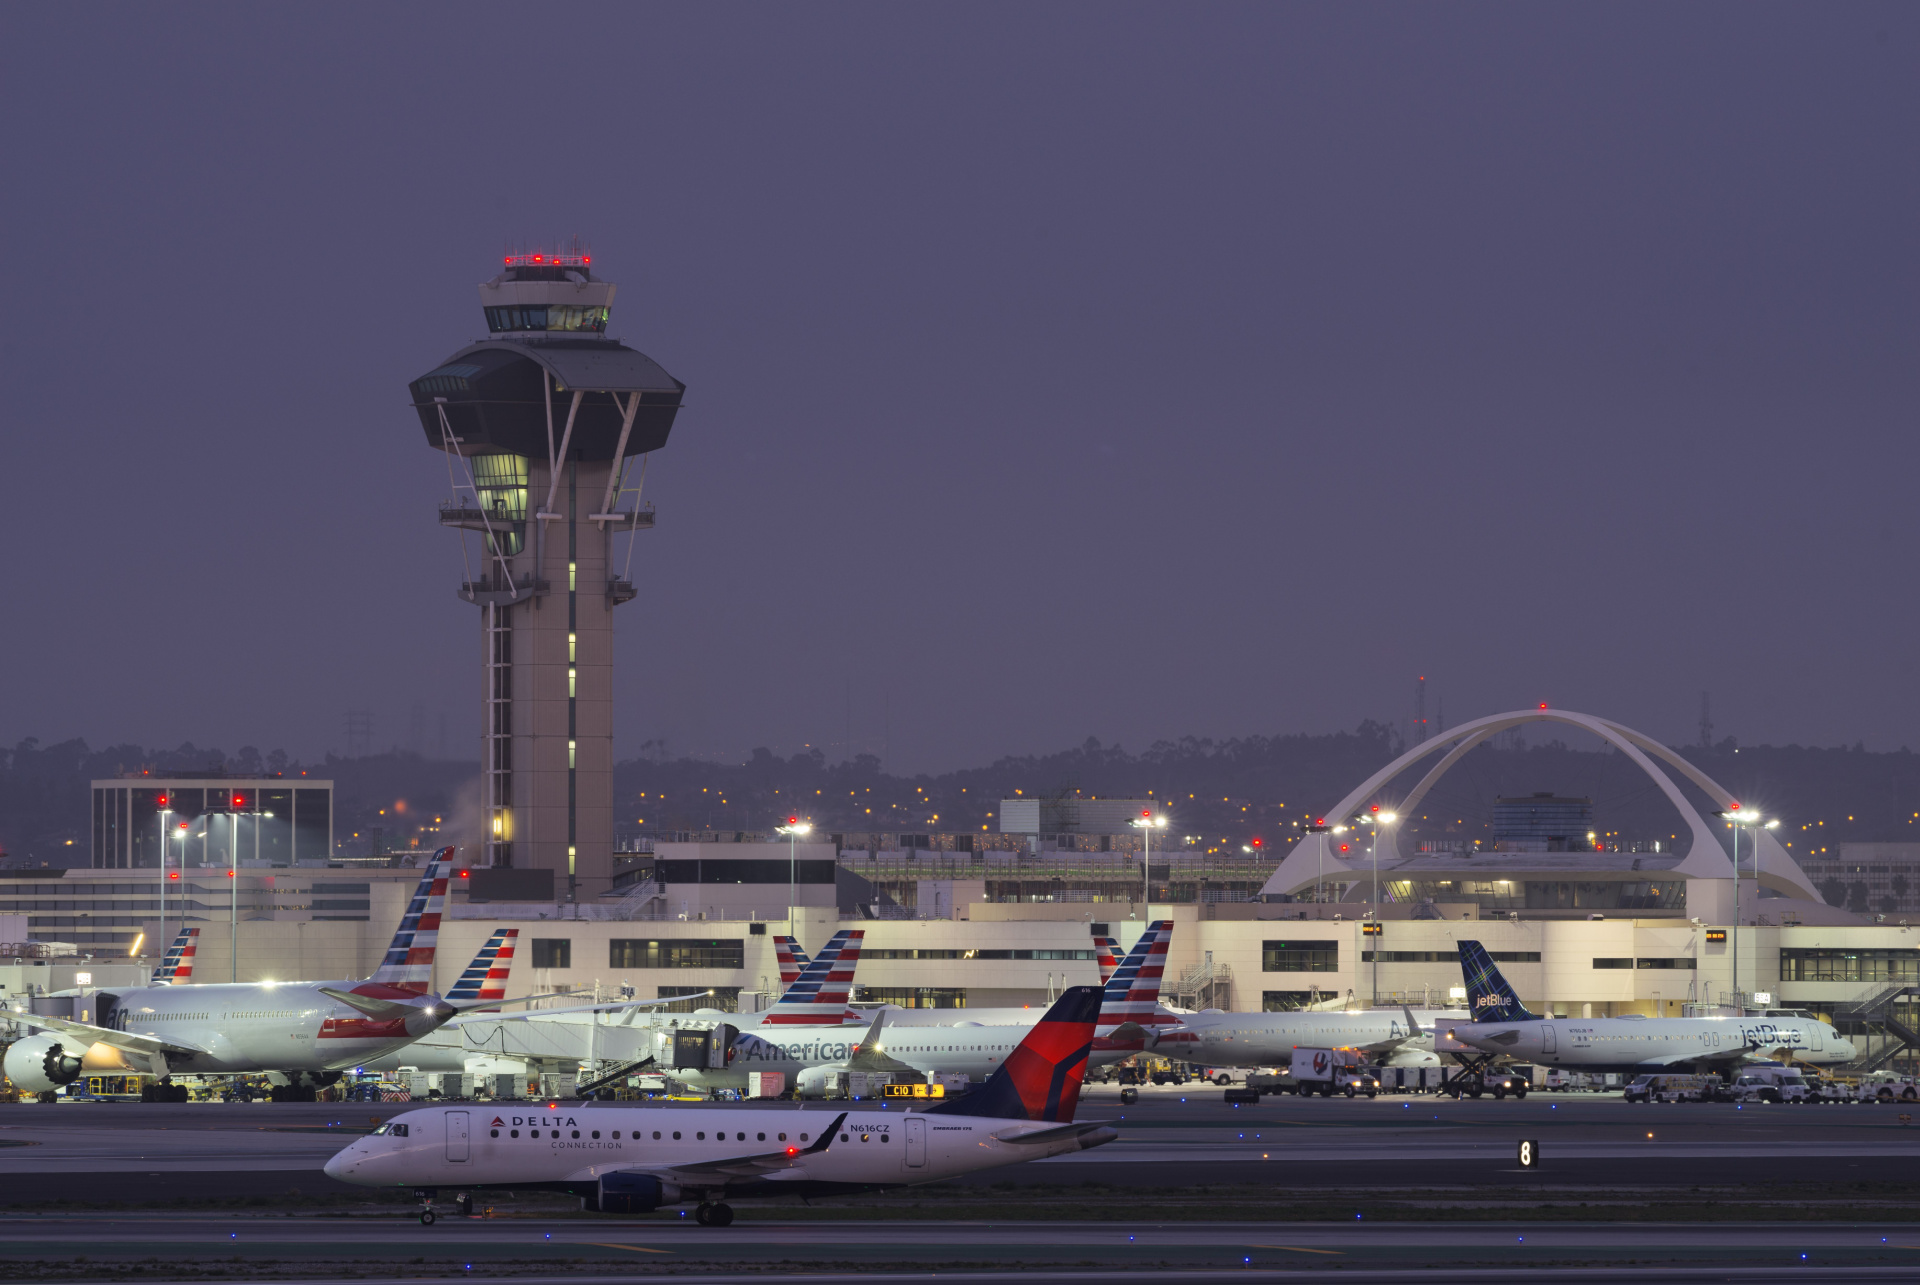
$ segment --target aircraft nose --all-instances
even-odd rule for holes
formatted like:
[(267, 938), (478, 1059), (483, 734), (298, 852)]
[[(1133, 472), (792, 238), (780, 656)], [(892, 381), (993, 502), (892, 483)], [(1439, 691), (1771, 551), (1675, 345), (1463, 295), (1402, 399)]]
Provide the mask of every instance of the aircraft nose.
[(327, 1161), (322, 1170), (328, 1176), (337, 1180), (348, 1180), (358, 1161), (358, 1143), (354, 1143), (343, 1149)]

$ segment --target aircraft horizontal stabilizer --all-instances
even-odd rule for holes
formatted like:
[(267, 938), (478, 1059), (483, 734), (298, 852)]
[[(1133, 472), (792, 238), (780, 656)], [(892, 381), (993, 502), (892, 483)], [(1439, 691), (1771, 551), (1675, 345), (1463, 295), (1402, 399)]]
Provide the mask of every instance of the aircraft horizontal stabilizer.
[(321, 993), (372, 1018), (383, 1020), (401, 1020), (418, 1015), (426, 1010), (423, 1006), (362, 995), (329, 987), (318, 987)]
[(1093, 1135), (1103, 1133), (1107, 1135), (1096, 1141), (1089, 1141), (1083, 1149), (1114, 1140), (1119, 1135), (1105, 1124), (1095, 1121), (1087, 1121), (1060, 1125), (1054, 1128), (1024, 1133), (1008, 1130), (995, 1133), (993, 1137), (998, 1141), (1016, 1145), (1046, 1145), (1075, 1138), (1089, 1138)]

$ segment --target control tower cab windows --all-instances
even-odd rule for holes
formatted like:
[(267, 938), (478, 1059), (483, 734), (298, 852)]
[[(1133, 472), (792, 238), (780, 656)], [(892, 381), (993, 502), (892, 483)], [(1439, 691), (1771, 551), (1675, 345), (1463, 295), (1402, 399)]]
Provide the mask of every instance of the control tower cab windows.
[(548, 331), (604, 333), (611, 308), (607, 306), (548, 304), (544, 305), (492, 306), (484, 308), (490, 333), (537, 331)]

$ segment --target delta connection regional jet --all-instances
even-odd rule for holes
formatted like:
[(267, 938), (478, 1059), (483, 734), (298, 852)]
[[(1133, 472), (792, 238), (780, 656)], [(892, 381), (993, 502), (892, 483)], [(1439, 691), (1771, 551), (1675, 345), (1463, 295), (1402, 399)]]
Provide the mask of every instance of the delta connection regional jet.
[(423, 1224), (436, 1220), (431, 1204), (440, 1188), (456, 1189), (463, 1207), (477, 1188), (558, 1190), (581, 1196), (589, 1211), (644, 1214), (664, 1205), (698, 1202), (697, 1222), (725, 1227), (733, 1218), (725, 1197), (817, 1194), (923, 1183), (1096, 1147), (1118, 1136), (1100, 1122), (1073, 1122), (1101, 1004), (1101, 987), (1068, 988), (980, 1090), (921, 1111), (811, 1111), (798, 1107), (751, 1110), (690, 1106), (475, 1109), (448, 1106), (404, 1112), (339, 1152), (324, 1168), (328, 1176), (357, 1185), (411, 1187), (424, 1196)]

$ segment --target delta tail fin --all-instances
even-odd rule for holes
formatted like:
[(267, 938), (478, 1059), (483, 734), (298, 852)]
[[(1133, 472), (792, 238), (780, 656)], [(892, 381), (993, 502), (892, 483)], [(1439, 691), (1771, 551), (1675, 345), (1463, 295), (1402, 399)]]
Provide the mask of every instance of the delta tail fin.
[(1094, 986), (1070, 986), (979, 1089), (930, 1108), (928, 1113), (1068, 1123), (1073, 1120), (1101, 1007), (1102, 988)]
[(1469, 1019), (1475, 1022), (1510, 1022), (1539, 1020), (1539, 1016), (1526, 1010), (1481, 943), (1473, 940), (1460, 940), (1457, 945), (1468, 996)]
[(190, 982), (200, 929), (196, 927), (183, 927), (178, 935), (166, 950), (164, 957), (152, 978), (154, 984), (180, 984)]
[(382, 963), (368, 982), (422, 994), (429, 990), (439, 927), (446, 902), (449, 880), (453, 864), (454, 848), (440, 849), (429, 862), (408, 906)]

